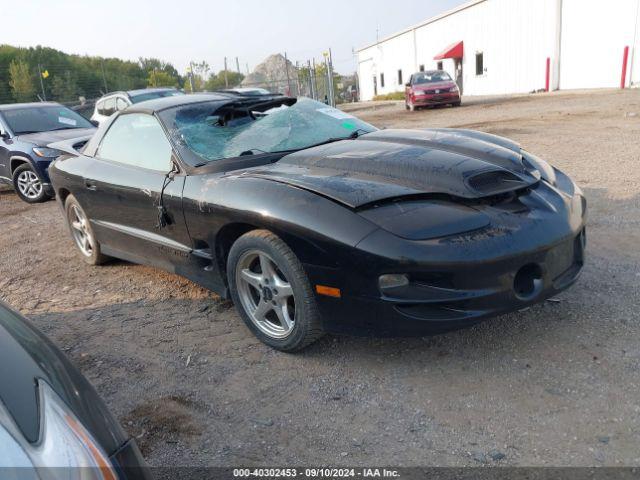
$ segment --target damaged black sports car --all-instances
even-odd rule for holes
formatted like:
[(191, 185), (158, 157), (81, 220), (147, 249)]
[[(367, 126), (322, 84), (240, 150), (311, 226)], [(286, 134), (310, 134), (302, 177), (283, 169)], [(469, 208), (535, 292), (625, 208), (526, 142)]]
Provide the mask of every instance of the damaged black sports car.
[(319, 338), (324, 332), (396, 336), (434, 334), (470, 325), (491, 316), (517, 310), (557, 294), (575, 282), (584, 264), (586, 202), (582, 193), (569, 177), (508, 139), (474, 131), (450, 129), (380, 130), (344, 112), (306, 98), (254, 98), (222, 93), (163, 98), (135, 105), (108, 120), (79, 152), (74, 146), (80, 139), (51, 145), (65, 152), (50, 168), (50, 176), (77, 247), (86, 262), (97, 265), (112, 257), (156, 266), (184, 276), (233, 301), (248, 327), (264, 343), (283, 351), (299, 350)]

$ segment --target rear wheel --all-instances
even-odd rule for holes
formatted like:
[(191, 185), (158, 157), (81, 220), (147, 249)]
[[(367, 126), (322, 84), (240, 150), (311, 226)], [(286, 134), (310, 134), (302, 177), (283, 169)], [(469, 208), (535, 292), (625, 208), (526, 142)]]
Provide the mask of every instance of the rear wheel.
[(17, 167), (13, 174), (13, 183), (15, 191), (22, 200), (28, 203), (38, 203), (43, 202), (51, 198), (46, 192), (41, 180), (30, 164), (26, 163)]
[(231, 295), (235, 305), (247, 326), (262, 342), (278, 350), (291, 352), (299, 350), (314, 342), (324, 334), (313, 291), (301, 264), (295, 255), (281, 239), (267, 230), (257, 230), (248, 233), (239, 238), (232, 247), (228, 258), (227, 271)]
[(81, 206), (73, 196), (69, 195), (65, 202), (65, 209), (68, 226), (72, 237), (80, 253), (83, 260), (90, 265), (98, 265), (106, 262), (109, 258), (101, 253), (100, 245), (96, 240), (88, 218)]

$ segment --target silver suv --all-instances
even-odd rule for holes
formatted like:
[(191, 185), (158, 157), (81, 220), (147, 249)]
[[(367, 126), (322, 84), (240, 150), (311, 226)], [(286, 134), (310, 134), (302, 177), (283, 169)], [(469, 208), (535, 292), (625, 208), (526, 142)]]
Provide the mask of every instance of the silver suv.
[(163, 97), (179, 95), (184, 95), (184, 93), (174, 88), (150, 88), (135, 90), (111, 92), (100, 98), (96, 103), (94, 112), (90, 120), (100, 123), (105, 120), (117, 111), (123, 110), (132, 104), (139, 103), (144, 101)]

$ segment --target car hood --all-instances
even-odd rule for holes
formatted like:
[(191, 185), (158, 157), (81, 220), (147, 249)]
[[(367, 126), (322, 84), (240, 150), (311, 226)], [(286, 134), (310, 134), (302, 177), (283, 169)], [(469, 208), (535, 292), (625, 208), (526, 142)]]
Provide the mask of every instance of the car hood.
[(411, 87), (413, 91), (424, 91), (436, 89), (445, 89), (450, 88), (456, 85), (454, 81), (444, 81), (440, 82), (437, 82), (425, 84), (414, 85)]
[(362, 136), (358, 139), (341, 141), (300, 151), (286, 156), (272, 165), (245, 170), (242, 175), (262, 178), (285, 183), (317, 193), (352, 208), (357, 208), (384, 200), (416, 195), (439, 194), (468, 199), (482, 198), (528, 187), (539, 181), (540, 174), (524, 167), (519, 145), (506, 139), (479, 132), (449, 129), (430, 129), (426, 130), (381, 130)]
[(48, 383), (98, 441), (108, 454), (111, 454), (127, 440), (123, 432), (91, 385), (58, 349), (41, 333), (27, 321), (0, 302), (0, 399), (25, 437), (30, 442), (37, 442), (40, 429), (40, 412), (36, 382), (41, 379)]
[(19, 135), (18, 138), (22, 141), (28, 142), (38, 146), (46, 146), (51, 143), (54, 142), (62, 141), (84, 136), (89, 135), (95, 132), (96, 128), (74, 128), (70, 129), (60, 130), (42, 132)]

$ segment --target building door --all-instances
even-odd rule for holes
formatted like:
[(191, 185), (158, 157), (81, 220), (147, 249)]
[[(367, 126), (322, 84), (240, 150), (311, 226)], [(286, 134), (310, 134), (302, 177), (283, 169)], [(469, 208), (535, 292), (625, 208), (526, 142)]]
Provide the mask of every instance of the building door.
[(455, 58), (454, 61), (455, 76), (455, 80), (457, 84), (460, 91), (460, 94), (463, 94), (463, 67), (462, 58)]

